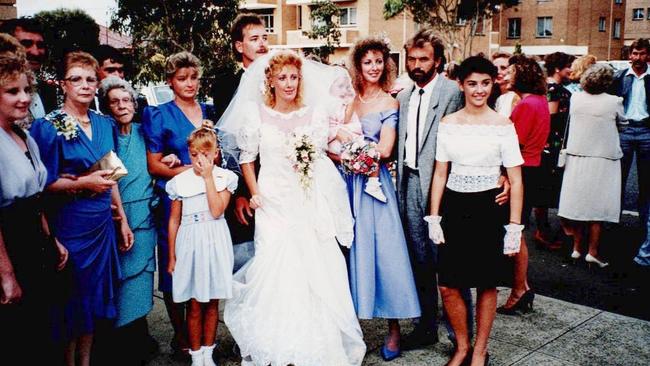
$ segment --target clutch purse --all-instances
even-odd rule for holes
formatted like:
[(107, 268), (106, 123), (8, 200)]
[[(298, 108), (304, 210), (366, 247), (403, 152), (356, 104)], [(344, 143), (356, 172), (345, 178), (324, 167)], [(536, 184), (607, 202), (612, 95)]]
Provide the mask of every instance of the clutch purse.
[(561, 149), (559, 152), (558, 160), (557, 163), (557, 167), (562, 168), (565, 166), (566, 162), (567, 154), (566, 149)]
[(100, 170), (110, 170), (111, 174), (105, 178), (116, 181), (128, 174), (128, 171), (121, 160), (119, 158), (114, 151), (111, 150), (89, 168), (88, 173)]

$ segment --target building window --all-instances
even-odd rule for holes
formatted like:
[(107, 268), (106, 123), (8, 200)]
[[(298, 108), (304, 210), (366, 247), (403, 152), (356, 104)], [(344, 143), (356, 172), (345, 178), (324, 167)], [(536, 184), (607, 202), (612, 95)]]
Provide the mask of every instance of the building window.
[(621, 35), (621, 21), (620, 19), (616, 19), (615, 18), (613, 28), (614, 26), (613, 33), (613, 38), (616, 39), (620, 39)]
[(299, 5), (297, 7), (297, 21), (298, 29), (302, 29), (302, 7), (303, 6)]
[(643, 20), (644, 18), (644, 9), (642, 8), (634, 8), (632, 14), (632, 20)]
[(646, 13), (647, 15), (647, 19), (650, 20), (650, 8), (648, 8)]
[(483, 17), (481, 17), (476, 20), (476, 22), (475, 29), (473, 34), (476, 35), (485, 35), (485, 18)]
[(341, 8), (340, 22), (340, 26), (356, 26), (357, 24), (357, 9), (353, 7), (349, 7), (345, 8)]
[(538, 17), (537, 20), (537, 32), (536, 36), (539, 38), (550, 38), (552, 35), (552, 17)]
[(599, 32), (605, 32), (606, 30), (606, 18), (604, 17), (600, 17), (599, 20), (598, 24), (598, 28)]
[(259, 14), (260, 16), (263, 20), (265, 25), (265, 29), (267, 33), (275, 33), (274, 30), (274, 15), (272, 14)]
[(620, 5), (622, 4), (623, 0), (615, 0), (615, 4)]
[(520, 38), (521, 36), (521, 18), (509, 18), (508, 21), (508, 27), (507, 38)]

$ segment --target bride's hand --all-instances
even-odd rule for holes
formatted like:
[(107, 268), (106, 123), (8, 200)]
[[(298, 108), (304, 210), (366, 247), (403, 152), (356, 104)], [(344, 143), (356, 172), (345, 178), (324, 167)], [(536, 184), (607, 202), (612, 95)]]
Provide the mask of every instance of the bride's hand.
[(256, 194), (254, 196), (253, 194), (250, 200), (250, 208), (255, 209), (260, 208), (262, 205), (262, 198), (260, 195)]

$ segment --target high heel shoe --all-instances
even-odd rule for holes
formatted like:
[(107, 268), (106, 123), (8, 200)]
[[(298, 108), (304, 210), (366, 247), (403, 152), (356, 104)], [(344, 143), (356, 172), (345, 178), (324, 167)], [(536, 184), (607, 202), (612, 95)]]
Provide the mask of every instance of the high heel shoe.
[(395, 351), (393, 351), (389, 350), (386, 344), (384, 343), (381, 348), (380, 350), (380, 354), (384, 361), (391, 361), (396, 358), (401, 356), (401, 351), (399, 348)]
[(578, 251), (574, 250), (573, 251), (570, 256), (571, 260), (573, 264), (576, 264), (579, 259), (580, 259), (581, 255), (582, 254)]
[(593, 264), (597, 265), (600, 268), (604, 268), (608, 266), (610, 264), (607, 262), (602, 262), (598, 259), (590, 254), (588, 254), (585, 256), (585, 260), (590, 267)]
[(517, 302), (510, 307), (506, 307), (504, 304), (496, 309), (497, 313), (505, 315), (516, 315), (518, 312), (527, 313), (533, 310), (533, 303), (535, 294), (532, 290), (528, 290), (523, 294)]

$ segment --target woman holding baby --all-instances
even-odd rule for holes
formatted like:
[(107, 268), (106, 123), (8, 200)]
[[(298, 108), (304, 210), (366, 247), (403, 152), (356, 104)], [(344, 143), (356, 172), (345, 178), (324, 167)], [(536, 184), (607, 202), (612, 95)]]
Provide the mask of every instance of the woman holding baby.
[(375, 143), (381, 159), (377, 172), (370, 175), (348, 173), (344, 175), (348, 188), (355, 224), (354, 242), (350, 249), (349, 262), (350, 289), (357, 314), (360, 319), (388, 318), (389, 334), (381, 350), (381, 355), (387, 362), (400, 356), (400, 330), (398, 319), (415, 318), (420, 316), (420, 309), (405, 239), (400, 219), (394, 185), (386, 165), (381, 162), (390, 158), (396, 138), (396, 127), (398, 120), (398, 102), (386, 92), (394, 80), (395, 66), (389, 55), (390, 48), (381, 40), (370, 38), (358, 41), (351, 53), (349, 68), (357, 95), (347, 108), (344, 125), (332, 126), (338, 131), (330, 132), (346, 149), (345, 143), (362, 137), (366, 143)]

